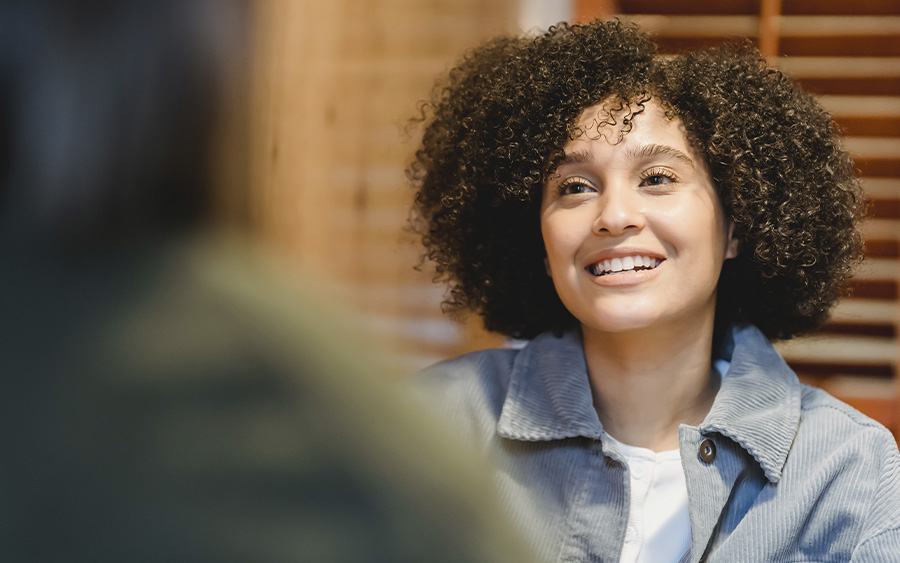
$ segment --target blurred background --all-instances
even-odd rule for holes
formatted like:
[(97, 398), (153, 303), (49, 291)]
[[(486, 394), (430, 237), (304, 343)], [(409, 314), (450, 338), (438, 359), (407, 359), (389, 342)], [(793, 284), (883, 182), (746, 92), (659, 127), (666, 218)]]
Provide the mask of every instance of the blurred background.
[(475, 317), (460, 325), (441, 314), (442, 287), (432, 283), (428, 267), (415, 271), (419, 249), (404, 228), (412, 193), (403, 175), (418, 139), (404, 127), (437, 78), (467, 49), (494, 34), (545, 28), (560, 20), (575, 21), (618, 16), (635, 21), (654, 34), (665, 52), (696, 48), (741, 35), (756, 41), (767, 58), (817, 95), (846, 133), (846, 145), (855, 156), (872, 208), (865, 226), (868, 259), (823, 333), (780, 345), (781, 351), (806, 382), (819, 385), (900, 433), (900, 386), (897, 379), (900, 259), (900, 3), (895, 0), (721, 0), (713, 3), (690, 0), (393, 0), (259, 0), (254, 3), (256, 45), (251, 108), (251, 181), (255, 189), (247, 200), (222, 194), (223, 213), (242, 217), (268, 243), (287, 253), (309, 274), (319, 280), (344, 307), (352, 323), (372, 334), (389, 356), (397, 378), (436, 361), (474, 349), (505, 345), (501, 337), (484, 333)]

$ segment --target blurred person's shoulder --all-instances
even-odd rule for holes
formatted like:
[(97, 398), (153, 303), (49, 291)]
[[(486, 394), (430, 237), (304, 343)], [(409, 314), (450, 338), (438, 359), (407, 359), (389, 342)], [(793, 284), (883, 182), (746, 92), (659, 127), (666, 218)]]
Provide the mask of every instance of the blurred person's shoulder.
[[(1, 442), (11, 459), (4, 474), (21, 492), (7, 508), (12, 513), (31, 510), (34, 522), (17, 518), (14, 531), (0, 528), (0, 537), (17, 538), (0, 551), (33, 560), (51, 559), (64, 552), (90, 560), (114, 560), (112, 552), (131, 560), (217, 560), (241, 552), (250, 560), (339, 560), (518, 561), (526, 557), (491, 500), (490, 488), (479, 468), (445, 441), (440, 432), (387, 386), (373, 353), (358, 336), (350, 336), (281, 259), (243, 240), (199, 237), (58, 260), (25, 252), (15, 270), (0, 274), (1, 301), (15, 306), (1, 350), (17, 375), (10, 382), (1, 414), (13, 431)], [(81, 529), (77, 546), (50, 535), (35, 521), (49, 517), (58, 530)], [(153, 540), (154, 547), (138, 558), (136, 549), (161, 529), (169, 530)]]

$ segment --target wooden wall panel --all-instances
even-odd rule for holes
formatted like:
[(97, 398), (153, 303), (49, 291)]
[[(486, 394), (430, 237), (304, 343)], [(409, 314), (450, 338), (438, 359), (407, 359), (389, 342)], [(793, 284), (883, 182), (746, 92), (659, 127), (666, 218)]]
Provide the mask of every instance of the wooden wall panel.
[(397, 371), (406, 371), (474, 347), (500, 343), (500, 339), (482, 334), (474, 323), (459, 327), (440, 313), (442, 290), (431, 283), (430, 274), (413, 271), (419, 249), (402, 234), (412, 194), (403, 174), (415, 148), (415, 135), (405, 135), (403, 124), (415, 114), (417, 102), (427, 96), (436, 77), (443, 73), (464, 51), (488, 36), (512, 30), (517, 18), (516, 0), (484, 2), (477, 0), (328, 0), (258, 0), (255, 4), (257, 19), (256, 71), (253, 96), (252, 174), (254, 189), (251, 203), (254, 228), (269, 242), (290, 253), (296, 263), (346, 307), (351, 322), (370, 331), (397, 361)]

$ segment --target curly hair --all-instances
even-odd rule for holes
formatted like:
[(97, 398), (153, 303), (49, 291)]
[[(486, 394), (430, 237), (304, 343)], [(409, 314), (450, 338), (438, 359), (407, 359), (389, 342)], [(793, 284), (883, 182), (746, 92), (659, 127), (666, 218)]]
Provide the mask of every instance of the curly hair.
[(822, 326), (862, 253), (862, 237), (856, 226), (863, 212), (862, 194), (851, 157), (841, 148), (834, 123), (814, 99), (777, 70), (770, 69), (754, 47), (742, 43), (669, 57), (659, 56), (652, 41), (635, 26), (616, 21), (597, 21), (583, 25), (561, 24), (536, 37), (499, 37), (470, 52), (436, 87), (420, 118), (426, 122), (422, 143), (407, 173), (417, 191), (411, 222), (436, 270), (436, 277), (450, 285), (444, 309), (452, 312), (473, 311), (481, 316), (487, 329), (517, 338), (531, 338), (547, 330), (558, 332), (579, 326), (577, 320), (565, 309), (546, 273), (539, 217), (542, 187), (563, 155), (563, 146), (580, 133), (573, 126), (583, 109), (611, 99), (613, 108), (640, 107), (652, 98), (662, 104), (669, 117), (683, 120), (689, 142), (708, 165), (724, 209), (742, 246), (739, 257), (726, 261), (717, 286), (716, 333), (735, 323), (753, 323), (771, 339), (786, 339)]

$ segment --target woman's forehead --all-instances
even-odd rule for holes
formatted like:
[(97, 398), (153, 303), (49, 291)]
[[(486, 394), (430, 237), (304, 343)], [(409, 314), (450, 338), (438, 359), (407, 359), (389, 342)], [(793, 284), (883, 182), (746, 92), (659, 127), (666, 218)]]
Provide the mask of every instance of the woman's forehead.
[(695, 159), (696, 157), (688, 139), (686, 128), (680, 118), (668, 115), (662, 105), (653, 99), (639, 103), (625, 104), (615, 101), (606, 101), (584, 109), (575, 124), (572, 137), (563, 148), (567, 156), (587, 151), (614, 147), (633, 153), (642, 151), (641, 147), (657, 146), (668, 147)]

